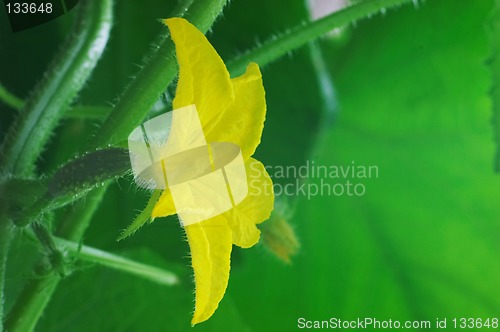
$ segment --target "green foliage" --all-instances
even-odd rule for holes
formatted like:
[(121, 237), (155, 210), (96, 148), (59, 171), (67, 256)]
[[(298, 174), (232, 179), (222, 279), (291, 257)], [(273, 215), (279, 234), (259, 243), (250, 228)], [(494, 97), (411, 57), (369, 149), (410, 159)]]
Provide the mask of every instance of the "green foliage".
[[(33, 142), (20, 173), (11, 174), (23, 144), (14, 145), (2, 156), (5, 160), (0, 178), (0, 254), (12, 239), (7, 266), (5, 312), (14, 311), (7, 319), (7, 327), (45, 331), (188, 331), (194, 303), (189, 249), (176, 217), (160, 218), (134, 232), (147, 221), (152, 204), (147, 204), (150, 193), (138, 190), (129, 176), (90, 191), (97, 184), (125, 173), (129, 160), (120, 148), (86, 154), (91, 140), (93, 148), (122, 143), (129, 131), (146, 118), (168, 108), (176, 85), (170, 85), (177, 71), (168, 34), (157, 20), (173, 13), (195, 20), (236, 75), (251, 60), (262, 64), (268, 110), (263, 139), (256, 156), (269, 166), (300, 166), (313, 159), (316, 165), (348, 165), (377, 166), (378, 178), (348, 180), (365, 185), (364, 196), (315, 195), (293, 197), (282, 215), (294, 215), (287, 224), (262, 224), (264, 244), (271, 249), (285, 232), (286, 257), (300, 249), (289, 265), (279, 261), (262, 246), (250, 251), (233, 250), (230, 285), (218, 311), (210, 320), (195, 327), (199, 331), (287, 331), (295, 329), (300, 316), (312, 320), (369, 318), (401, 320), (431, 320), (458, 317), (496, 317), (500, 307), (498, 280), (500, 276), (498, 233), (500, 181), (494, 172), (495, 136), (499, 126), (490, 126), (497, 105), (497, 16), (490, 12), (497, 4), (492, 0), (468, 2), (459, 6), (452, 0), (432, 0), (395, 9), (346, 27), (339, 36), (326, 35), (317, 45), (303, 45), (331, 29), (404, 2), (392, 0), (360, 1), (359, 5), (314, 24), (299, 25), (309, 18), (303, 1), (233, 1), (210, 31), (211, 24), (226, 1), (152, 1), (145, 3), (121, 1), (114, 5), (116, 23), (100, 65), (84, 75), (65, 97), (50, 107), (36, 106), (38, 115), (57, 111), (38, 142)], [(1, 87), (0, 138), (18, 142), (16, 137), (38, 127), (37, 121), (13, 120), (23, 102), (2, 88), (6, 86), (24, 98), (39, 79), (76, 15), (71, 15), (11, 38), (3, 22), (0, 27), (6, 50), (0, 54)], [(22, 232), (12, 230), (9, 217), (22, 215), (28, 224), (36, 215), (41, 223), (34, 226), (45, 250)], [(78, 106), (64, 115), (63, 125), (50, 135), (63, 114), (54, 105), (67, 109), (91, 71), (93, 76), (76, 101)], [(64, 254), (66, 278), (54, 272), (51, 253)], [(305, 186), (333, 185), (345, 179), (303, 179)], [(36, 166), (43, 178), (29, 177), (48, 138), (53, 137)], [(154, 282), (167, 276), (180, 283), (169, 287)], [(29, 63), (19, 60), (37, 50), (37, 61)], [(294, 178), (274, 178), (276, 185), (295, 183)], [(135, 234), (117, 243), (116, 239), (137, 214), (137, 218), (120, 238)], [(61, 92), (61, 81), (54, 80), (53, 93)], [(54, 212), (50, 211), (81, 197), (85, 198)], [(19, 121), (28, 123), (24, 131), (17, 131)], [(18, 324), (27, 315), (35, 318)], [(260, 48), (256, 40), (267, 40)], [(83, 52), (76, 55), (83, 62)]]
[[(410, 6), (358, 24), (346, 46), (342, 48), (330, 39), (323, 40), (321, 45), (336, 87), (339, 105), (338, 122), (323, 129), (310, 158), (320, 165), (350, 165), (353, 160), (359, 165), (375, 165), (379, 167), (379, 179), (359, 180), (366, 185), (367, 194), (362, 197), (318, 196), (301, 200), (294, 219), (302, 250), (292, 266), (282, 266), (265, 254), (245, 253), (243, 267), (232, 275), (230, 295), (238, 294), (237, 305), (243, 312), (252, 312), (252, 318), (247, 320), (255, 331), (286, 331), (296, 329), (298, 317), (321, 320), (336, 317), (343, 319), (371, 316), (381, 319), (430, 319), (459, 316), (494, 317), (498, 312), (499, 248), (496, 239), (499, 230), (498, 213), (499, 181), (492, 168), (493, 152), (489, 90), (491, 79), (485, 63), (490, 54), (489, 41), (484, 28), (492, 2), (487, 0), (459, 8), (454, 1), (428, 1), (417, 9)], [(272, 144), (282, 143), (281, 149), (286, 149), (287, 140), (275, 138)], [(292, 126), (294, 121), (287, 117), (283, 127)], [(294, 135), (304, 138), (299, 131), (293, 131)]]
[(4, 171), (19, 176), (31, 175), (35, 168), (34, 164), (53, 130), (94, 69), (107, 43), (112, 23), (112, 0), (104, 1), (88, 1), (84, 4), (76, 21), (73, 34), (69, 39), (53, 62), (25, 105), (20, 115), (10, 127), (5, 139), (1, 145), (0, 156)]
[(500, 43), (499, 39), (500, 33), (500, 2), (495, 2), (491, 15), (489, 25), (488, 24), (492, 48), (492, 52), (489, 64), (490, 69), (493, 77), (492, 98), (494, 115), (492, 119), (496, 144), (497, 147), (496, 152), (496, 157), (494, 161), (494, 165), (496, 172), (500, 172), (500, 88), (498, 81), (500, 70), (500, 57), (498, 52), (500, 51)]
[(492, 114), (490, 96), (491, 76), (485, 63), (490, 55), (490, 43), (484, 27), (494, 1), (480, 1), (461, 7), (453, 1), (430, 1), (416, 10), (408, 7), (393, 15), (359, 24), (346, 48), (330, 56), (330, 67), (336, 82), (341, 112), (335, 126), (325, 132), (314, 151), (316, 162), (325, 165), (347, 165), (354, 161), (359, 165), (376, 165), (379, 170), (379, 178), (354, 180), (366, 184), (366, 194), (361, 197), (318, 197), (301, 205), (299, 219), (309, 222), (301, 227), (304, 244), (309, 249), (301, 267), (313, 273), (305, 282), (304, 290), (307, 298), (323, 305), (309, 310), (310, 315), (330, 315), (333, 307), (339, 317), (349, 318), (370, 316), (403, 320), (463, 317), (495, 317), (500, 306), (497, 295), (500, 290), (497, 280), (500, 276), (498, 234), (500, 182), (492, 167), (494, 148), (490, 121)]

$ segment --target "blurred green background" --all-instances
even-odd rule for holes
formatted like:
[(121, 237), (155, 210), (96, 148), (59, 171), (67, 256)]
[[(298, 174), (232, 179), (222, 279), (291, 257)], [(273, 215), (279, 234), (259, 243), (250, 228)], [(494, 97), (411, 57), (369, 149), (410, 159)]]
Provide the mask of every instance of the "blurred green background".
[[(379, 178), (362, 180), (367, 192), (363, 197), (334, 196), (288, 197), (296, 214), (289, 220), (302, 245), (290, 266), (280, 261), (261, 245), (248, 251), (234, 248), (228, 291), (213, 318), (193, 328), (200, 331), (287, 331), (297, 329), (297, 319), (328, 320), (331, 316), (346, 320), (361, 317), (400, 320), (431, 320), (458, 317), (494, 318), (500, 316), (500, 180), (493, 167), (495, 148), (492, 120), (494, 101), (490, 92), (495, 82), (489, 64), (494, 55), (491, 39), (499, 36), (488, 33), (494, 1), (429, 0), (416, 6), (410, 4), (347, 27), (339, 37), (328, 36), (262, 69), (268, 104), (266, 127), (256, 157), (266, 165), (303, 165), (309, 160), (322, 165), (377, 165)], [(85, 266), (62, 281), (39, 324), (38, 331), (189, 331), (194, 304), (194, 286), (185, 236), (175, 217), (158, 219), (127, 240), (116, 243), (115, 238), (144, 206), (148, 196), (127, 177), (113, 184), (85, 236), (85, 243), (174, 271), (183, 279), (179, 286), (166, 287), (98, 266)], [(111, 105), (134, 74), (160, 27), (157, 18), (168, 16), (176, 1), (117, 1), (115, 9), (116, 20), (109, 46), (78, 102), (87, 105)], [(273, 35), (309, 19), (308, 9), (303, 1), (233, 0), (207, 36), (226, 61)], [(3, 11), (0, 23), (0, 82), (21, 97), (26, 97), (69, 32), (75, 9), (71, 14), (39, 27), (12, 35)], [(79, 120), (64, 120), (39, 163), (46, 174), (81, 150), (97, 127), (97, 123)], [(14, 242), (9, 259), (6, 304), (9, 308), (31, 271), (25, 259), (27, 252), (35, 259), (37, 252), (18, 237)], [(0, 103), (0, 134), (4, 133), (15, 113)], [(285, 184), (296, 179), (276, 179), (276, 183)], [(335, 87), (335, 96), (329, 88), (331, 82)]]

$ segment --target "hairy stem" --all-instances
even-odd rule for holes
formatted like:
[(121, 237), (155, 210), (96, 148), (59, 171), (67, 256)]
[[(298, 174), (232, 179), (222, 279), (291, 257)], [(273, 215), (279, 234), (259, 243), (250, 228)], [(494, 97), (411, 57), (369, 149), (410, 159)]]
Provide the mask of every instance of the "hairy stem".
[(3, 322), (4, 304), (5, 300), (4, 296), (5, 280), (5, 273), (7, 257), (8, 249), (12, 236), (13, 226), (11, 222), (5, 217), (0, 215), (0, 332), (4, 331), (3, 328), (2, 320)]
[[(92, 120), (103, 121), (106, 117), (111, 111), (111, 106), (102, 106), (80, 105), (76, 105), (71, 107), (67, 112), (63, 114), (63, 118), (68, 119), (75, 119)], [(7, 105), (11, 107), (16, 110), (21, 111), (25, 105), (24, 101), (12, 93), (7, 90), (4, 86), (0, 84), (0, 101), (3, 101)]]
[[(118, 104), (102, 126), (94, 142), (95, 147), (101, 146), (124, 139), (144, 118), (158, 98), (165, 90), (176, 74), (176, 66), (172, 56), (174, 49), (171, 41), (166, 40), (148, 62), (122, 96)], [(40, 278), (31, 280), (22, 292), (11, 311), (5, 327), (10, 331), (32, 331), (61, 279), (60, 275), (53, 273), (46, 274), (47, 266), (40, 266), (36, 269), (41, 273)], [(94, 190), (87, 198), (87, 203), (93, 194), (96, 202), (82, 209), (85, 212), (66, 219), (63, 223), (58, 233), (60, 237), (79, 243), (92, 217), (107, 186)], [(190, 21), (203, 31), (207, 31), (218, 16), (227, 0), (200, 0), (193, 3), (189, 15)], [(182, 16), (185, 10), (184, 8), (175, 16)], [(85, 204), (81, 200), (77, 205)]]
[[(5, 324), (6, 330), (10, 332), (24, 332), (33, 331), (44, 310), (51, 298), (61, 279), (61, 275), (52, 270), (52, 266), (43, 259), (38, 264), (35, 270), (36, 278), (30, 279), (10, 311)], [(77, 202), (75, 208), (66, 216), (59, 231), (59, 235), (72, 241), (79, 241), (83, 235), (93, 215), (100, 203), (104, 192), (104, 188), (100, 188), (93, 191), (87, 196), (87, 200)]]
[[(104, 145), (106, 141), (117, 141), (126, 137), (133, 128), (141, 122), (158, 98), (162, 94), (174, 77), (177, 69), (171, 56), (174, 50), (172, 43), (171, 46), (162, 45), (149, 61), (154, 64), (146, 65), (132, 84), (125, 92), (116, 108), (105, 122), (95, 141), (94, 146)], [(16, 303), (7, 322), (10, 331), (31, 331), (34, 327), (60, 280), (60, 276), (55, 273), (51, 273), (42, 278), (30, 282), (24, 290), (20, 299)], [(65, 220), (61, 226), (58, 235), (64, 238), (77, 242), (81, 239), (100, 200), (106, 191), (107, 186), (94, 190), (87, 198), (88, 202), (94, 195), (95, 206), (83, 208), (81, 212), (75, 208), (76, 215)], [(206, 32), (218, 16), (227, 0), (200, 0), (194, 4), (190, 12), (190, 21)], [(137, 105), (133, 102), (135, 97), (139, 97), (139, 103), (144, 102), (148, 107), (137, 108), (138, 112), (134, 112)], [(167, 66), (166, 71), (169, 76), (165, 82), (161, 83), (163, 70), (162, 66)], [(148, 80), (156, 80), (164, 87), (160, 88), (154, 84), (148, 87)], [(25, 316), (35, 318), (27, 323), (21, 319)], [(175, 16), (182, 16), (186, 8), (182, 8)], [(152, 93), (145, 93), (148, 90), (152, 90), (155, 97), (151, 99)], [(122, 120), (115, 123), (114, 116)], [(82, 205), (82, 201), (76, 203), (78, 208)], [(116, 130), (117, 136), (112, 135)], [(149, 95), (141, 97), (143, 93)]]
[(171, 286), (176, 284), (180, 281), (174, 273), (152, 266), (138, 262), (101, 250), (80, 244), (76, 242), (54, 237), (43, 224), (34, 221), (31, 225), (31, 229), (48, 256), (53, 271), (58, 272), (62, 275), (65, 275), (66, 259), (67, 254), (72, 257), (84, 261), (97, 264), (136, 276), (165, 285)]
[[(61, 278), (58, 274), (50, 270), (50, 267), (43, 263), (36, 266), (34, 273), (38, 277), (29, 281), (18, 298), (14, 306), (9, 313), (5, 322), (5, 330), (11, 332), (28, 332), (33, 331), (45, 307), (49, 301)], [(32, 294), (43, 294), (43, 296), (32, 296)]]
[[(142, 122), (155, 103), (165, 91), (172, 81), (177, 73), (177, 65), (173, 58), (175, 49), (173, 43), (166, 32), (163, 39), (135, 78), (124, 92), (113, 110), (101, 127), (96, 136), (92, 145), (93, 148), (103, 147), (109, 144), (115, 145), (125, 140), (133, 129)], [(193, 2), (185, 17), (201, 31), (206, 33), (222, 10), (228, 0), (198, 0)], [(182, 12), (173, 16), (184, 16)]]
[(152, 266), (131, 260), (117, 255), (84, 245), (80, 246), (79, 243), (69, 241), (59, 238), (54, 238), (55, 242), (59, 247), (67, 250), (71, 256), (81, 260), (97, 264), (124, 272), (165, 285), (171, 286), (177, 284), (179, 281), (177, 277), (174, 273)]
[(50, 266), (51, 264), (52, 271), (57, 272), (62, 276), (66, 275), (65, 274), (65, 261), (63, 253), (59, 249), (56, 244), (54, 238), (47, 228), (43, 224), (39, 222), (31, 222), (31, 228), (36, 237), (41, 245), (45, 250)]
[(36, 88), (15, 122), (9, 129), (0, 150), (0, 162), (6, 172), (21, 176), (33, 174), (35, 162), (41, 153), (52, 132), (76, 95), (80, 91), (95, 67), (105, 47), (110, 33), (112, 18), (112, 0), (99, 1), (95, 0), (82, 1), (80, 12), (73, 33), (59, 55), (52, 62), (44, 78)]
[(361, 2), (327, 16), (319, 20), (295, 27), (280, 35), (274, 37), (266, 42), (243, 55), (235, 59), (228, 64), (229, 70), (233, 76), (237, 76), (245, 72), (246, 67), (249, 62), (255, 62), (262, 66), (268, 64), (294, 50), (321, 36), (327, 32), (354, 22), (365, 17), (375, 14), (385, 9), (409, 2), (409, 0), (372, 0)]

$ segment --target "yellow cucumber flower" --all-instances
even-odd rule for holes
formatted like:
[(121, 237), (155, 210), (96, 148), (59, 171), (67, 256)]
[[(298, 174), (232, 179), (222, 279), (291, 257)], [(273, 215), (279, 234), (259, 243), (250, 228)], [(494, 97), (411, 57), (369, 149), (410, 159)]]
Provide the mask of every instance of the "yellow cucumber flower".
[[(265, 92), (259, 67), (254, 63), (249, 64), (245, 73), (239, 77), (232, 79), (223, 61), (203, 34), (183, 18), (172, 18), (163, 21), (169, 28), (176, 47), (177, 60), (179, 65), (179, 77), (176, 94), (173, 104), (173, 110), (195, 104), (207, 142), (229, 142), (239, 146), (244, 160), (248, 185), (248, 195), (238, 204), (228, 211), (206, 220), (185, 226), (186, 233), (190, 248), (195, 281), (195, 311), (192, 320), (192, 325), (205, 321), (213, 315), (224, 295), (229, 280), (230, 258), (233, 244), (243, 248), (248, 248), (259, 242), (260, 232), (256, 225), (269, 218), (274, 204), (271, 180), (262, 163), (251, 157), (259, 144), (264, 124), (266, 109)], [(167, 187), (153, 209), (152, 218), (169, 216), (176, 213), (171, 191)]]

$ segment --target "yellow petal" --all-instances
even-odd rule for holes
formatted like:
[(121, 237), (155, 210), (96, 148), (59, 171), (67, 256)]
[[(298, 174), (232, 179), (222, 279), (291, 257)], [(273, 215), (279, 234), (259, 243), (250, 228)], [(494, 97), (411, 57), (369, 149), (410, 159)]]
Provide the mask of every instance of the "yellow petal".
[[(259, 241), (260, 232), (255, 225), (269, 218), (273, 206), (274, 198), (271, 180), (263, 165), (250, 157), (254, 152), (260, 141), (266, 111), (265, 94), (260, 71), (256, 64), (250, 64), (245, 74), (232, 80), (222, 60), (201, 32), (183, 18), (165, 19), (175, 44), (180, 74), (173, 106), (175, 110), (192, 104), (196, 105), (202, 127), (208, 142), (231, 142), (241, 146), (249, 182), (249, 194), (244, 200), (230, 211), (205, 221), (187, 226), (185, 228), (191, 252), (196, 286), (196, 300), (195, 311), (192, 321), (193, 325), (207, 320), (215, 311), (224, 295), (229, 277), (232, 243), (242, 247), (250, 247)], [(166, 190), (155, 207), (152, 216), (162, 216), (176, 213), (170, 191)]]
[(230, 210), (209, 220), (213, 220), (226, 221), (232, 231), (232, 243), (243, 248), (248, 248), (258, 243), (260, 236), (260, 231), (255, 225), (269, 219), (274, 206), (274, 198), (272, 181), (269, 176), (263, 164), (257, 160), (250, 158), (245, 164), (247, 174), (248, 186), (248, 194), (243, 201)]
[(231, 237), (231, 229), (227, 226), (227, 222), (222, 218), (217, 217), (202, 222), (186, 226), (185, 228), (190, 248), (195, 279), (195, 292), (196, 296), (195, 305), (195, 311), (192, 320), (192, 325), (202, 322), (210, 318), (217, 308), (224, 295), (229, 279), (230, 263), (230, 259), (232, 247)]
[(255, 151), (260, 142), (265, 120), (266, 110), (265, 91), (263, 86), (261, 73), (256, 63), (250, 63), (247, 68), (245, 74), (232, 80), (235, 96), (234, 100), (225, 112), (220, 113), (209, 123), (204, 124), (204, 132), (208, 142), (231, 142), (240, 146), (244, 160), (247, 160)]
[(179, 65), (179, 80), (177, 86), (176, 95), (172, 105), (174, 109), (195, 104), (199, 115), (201, 124), (210, 123), (217, 114), (225, 111), (234, 98), (234, 93), (229, 74), (222, 60), (215, 50), (203, 34), (194, 26), (186, 20), (181, 18), (172, 18), (165, 20), (165, 24), (170, 28), (171, 35), (176, 47), (177, 61)]
[(201, 124), (208, 142), (233, 142), (241, 147), (244, 160), (247, 160), (255, 151), (260, 142), (266, 113), (265, 92), (260, 71), (258, 65), (254, 63), (249, 64), (245, 74), (231, 80), (225, 64), (203, 34), (187, 21), (181, 18), (172, 18), (165, 21), (169, 28), (176, 47), (177, 60), (179, 64), (179, 79), (175, 98), (172, 107), (176, 109), (193, 104), (196, 105)]
[(171, 193), (169, 189), (165, 189), (162, 193), (160, 197), (156, 203), (151, 214), (152, 219), (153, 218), (162, 217), (166, 217), (172, 215), (176, 213), (176, 211)]
[(260, 232), (255, 225), (269, 218), (274, 206), (274, 195), (272, 189), (272, 182), (263, 164), (252, 157), (245, 164), (249, 188), (248, 196), (239, 204), (229, 211), (205, 221), (190, 225), (185, 227), (192, 258), (192, 265), (195, 273), (196, 295), (195, 312), (192, 321), (192, 325), (205, 321), (213, 315), (224, 295), (229, 280), (230, 260), (232, 244), (245, 248), (253, 246), (259, 241)]
[(239, 204), (231, 210), (227, 212), (231, 215), (228, 219), (228, 223), (232, 230), (232, 242), (236, 245), (245, 248), (251, 247), (259, 241), (260, 233), (256, 225), (268, 219), (270, 216), (274, 206), (274, 197), (272, 181), (269, 176), (263, 164), (257, 160), (250, 158), (245, 164), (248, 182), (248, 196)]

